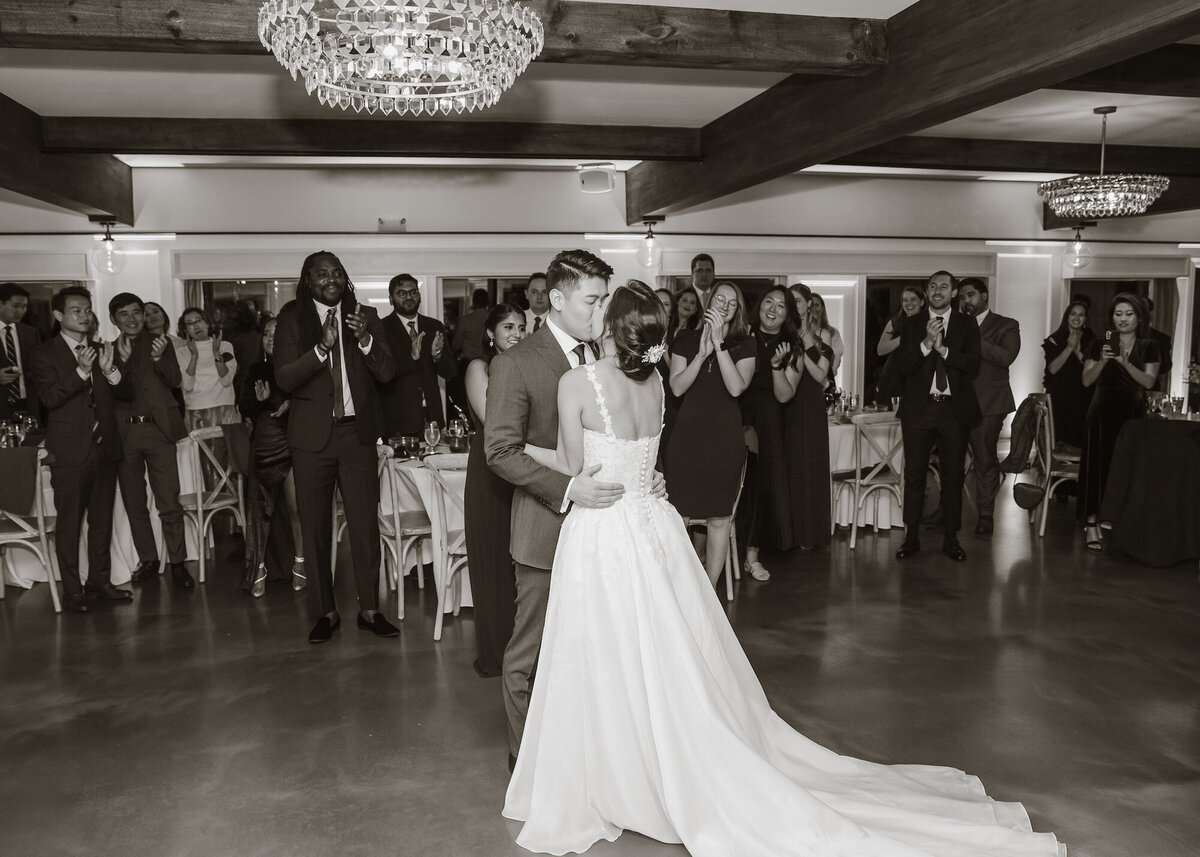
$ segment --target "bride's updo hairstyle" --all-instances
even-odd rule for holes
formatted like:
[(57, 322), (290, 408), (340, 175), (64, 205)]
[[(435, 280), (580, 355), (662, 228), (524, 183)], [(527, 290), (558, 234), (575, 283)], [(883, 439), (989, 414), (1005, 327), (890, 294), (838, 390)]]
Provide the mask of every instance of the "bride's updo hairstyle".
[(645, 360), (649, 349), (663, 346), (668, 326), (668, 315), (657, 295), (646, 284), (636, 280), (631, 280), (611, 294), (605, 314), (605, 325), (614, 345), (614, 358), (617, 366), (627, 377), (642, 382), (656, 370), (658, 359)]

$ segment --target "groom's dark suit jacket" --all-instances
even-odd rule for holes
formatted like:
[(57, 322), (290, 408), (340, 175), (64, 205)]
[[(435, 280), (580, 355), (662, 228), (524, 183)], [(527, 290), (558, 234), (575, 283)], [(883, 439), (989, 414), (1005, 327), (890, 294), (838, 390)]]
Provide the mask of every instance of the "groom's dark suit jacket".
[(511, 553), (515, 562), (538, 569), (551, 569), (563, 516), (560, 512), (570, 481), (568, 476), (538, 463), (523, 451), (527, 443), (550, 449), (556, 448), (558, 441), (557, 395), (559, 379), (570, 367), (569, 361), (548, 326), (544, 326), (509, 350), (495, 357), (490, 365), (485, 426), (485, 448), (488, 463), (492, 470), (515, 487), (511, 518)]

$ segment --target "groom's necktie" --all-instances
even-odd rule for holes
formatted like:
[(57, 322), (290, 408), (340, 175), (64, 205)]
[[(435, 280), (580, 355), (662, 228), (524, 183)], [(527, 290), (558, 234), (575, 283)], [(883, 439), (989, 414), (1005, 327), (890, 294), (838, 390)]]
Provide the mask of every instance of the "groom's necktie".
[(585, 351), (585, 344), (580, 341), (572, 350), (577, 359), (577, 366), (582, 366), (586, 364)]

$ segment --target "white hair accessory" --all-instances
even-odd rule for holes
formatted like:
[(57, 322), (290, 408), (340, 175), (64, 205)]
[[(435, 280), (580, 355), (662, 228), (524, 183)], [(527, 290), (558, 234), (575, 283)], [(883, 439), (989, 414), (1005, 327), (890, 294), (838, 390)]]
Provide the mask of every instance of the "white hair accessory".
[(665, 343), (659, 343), (646, 349), (640, 361), (645, 364), (654, 364), (659, 362), (663, 357), (667, 350)]

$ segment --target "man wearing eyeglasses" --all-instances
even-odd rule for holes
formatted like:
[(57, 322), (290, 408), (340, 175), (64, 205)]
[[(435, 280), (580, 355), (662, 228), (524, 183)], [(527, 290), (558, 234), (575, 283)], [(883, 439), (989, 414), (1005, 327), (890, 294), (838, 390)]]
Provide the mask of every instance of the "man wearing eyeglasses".
[(380, 387), (386, 435), (421, 435), (427, 422), (436, 421), (442, 428), (447, 425), (438, 378), (453, 379), (457, 373), (444, 325), (436, 319), (420, 314), (421, 294), (416, 278), (403, 272), (389, 282), (389, 297), (395, 312), (382, 319), (386, 342), (397, 363), (396, 378)]

